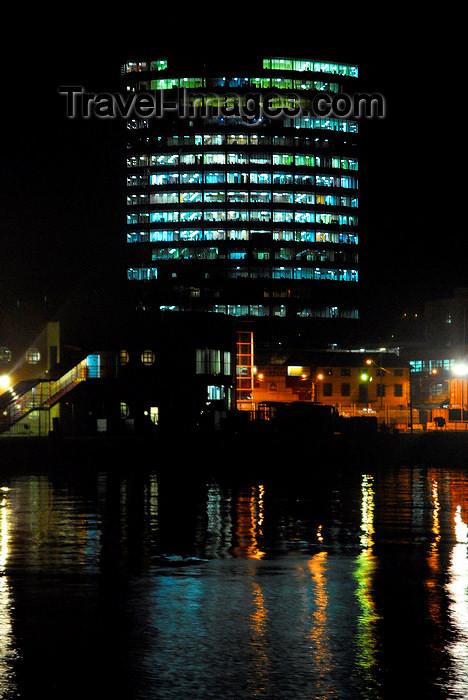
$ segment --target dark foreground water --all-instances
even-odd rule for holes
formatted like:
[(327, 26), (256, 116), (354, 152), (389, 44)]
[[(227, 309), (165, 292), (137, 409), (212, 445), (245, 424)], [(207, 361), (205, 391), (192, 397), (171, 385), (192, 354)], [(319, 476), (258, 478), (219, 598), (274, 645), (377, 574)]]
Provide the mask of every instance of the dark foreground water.
[(158, 466), (114, 470), (112, 464), (101, 469), (40, 471), (0, 470), (0, 698), (104, 698), (108, 699), (197, 698), (337, 698), (346, 699), (414, 698), (468, 698), (468, 471), (439, 468), (388, 468), (301, 479), (285, 464), (284, 475), (273, 481), (223, 478), (197, 479), (170, 470), (170, 463)]

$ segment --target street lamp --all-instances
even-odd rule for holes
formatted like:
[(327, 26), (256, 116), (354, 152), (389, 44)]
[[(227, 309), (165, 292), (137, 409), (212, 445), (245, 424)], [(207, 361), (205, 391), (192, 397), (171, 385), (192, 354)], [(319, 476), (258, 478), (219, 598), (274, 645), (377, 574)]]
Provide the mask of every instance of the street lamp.
[(378, 368), (380, 377), (380, 404), (381, 410), (383, 407), (383, 384), (382, 379), (383, 375), (383, 371), (387, 371), (389, 370), (384, 370), (384, 368), (373, 360), (374, 359), (368, 359), (366, 360), (366, 364), (370, 365), (374, 365)]
[(322, 380), (323, 380), (324, 376), (322, 373), (316, 374), (316, 378), (314, 384), (314, 400), (317, 404), (318, 394), (318, 382)]
[(9, 388), (11, 382), (10, 381), (10, 377), (5, 374), (0, 376), (0, 389), (5, 390)]

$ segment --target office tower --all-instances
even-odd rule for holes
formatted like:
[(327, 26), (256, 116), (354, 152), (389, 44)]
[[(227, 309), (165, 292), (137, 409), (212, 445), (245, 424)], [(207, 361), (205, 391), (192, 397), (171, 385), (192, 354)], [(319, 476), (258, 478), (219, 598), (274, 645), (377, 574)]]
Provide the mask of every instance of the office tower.
[(126, 123), (127, 157), (127, 275), (141, 306), (147, 309), (217, 313), (257, 323), (282, 319), (297, 329), (305, 322), (331, 318), (337, 322), (357, 319), (359, 215), (358, 202), (358, 120), (351, 114), (337, 115), (339, 104), (327, 111), (334, 98), (355, 93), (359, 69), (353, 65), (308, 58), (203, 59), (187, 61), (158, 56), (128, 61), (121, 69), (127, 94), (141, 95), (140, 106), (152, 105), (153, 110), (135, 109)]

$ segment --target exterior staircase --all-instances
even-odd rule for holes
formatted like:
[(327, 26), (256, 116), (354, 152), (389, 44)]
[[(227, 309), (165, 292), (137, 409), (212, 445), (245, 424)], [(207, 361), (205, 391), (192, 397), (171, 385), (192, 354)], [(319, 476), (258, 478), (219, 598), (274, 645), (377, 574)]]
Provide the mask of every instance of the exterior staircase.
[[(12, 387), (0, 397), (0, 434), (7, 432), (16, 424), (33, 411), (47, 411), (59, 401), (64, 396), (82, 382), (90, 377), (88, 356), (57, 379), (41, 378), (34, 381), (20, 382)], [(91, 376), (97, 377), (94, 371)]]

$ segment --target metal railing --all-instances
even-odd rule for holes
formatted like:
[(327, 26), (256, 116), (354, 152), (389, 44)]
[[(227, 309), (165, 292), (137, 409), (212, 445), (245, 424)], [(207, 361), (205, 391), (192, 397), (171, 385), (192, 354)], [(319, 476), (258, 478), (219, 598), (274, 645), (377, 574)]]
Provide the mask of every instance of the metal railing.
[(15, 387), (10, 388), (11, 399), (0, 415), (0, 434), (7, 431), (33, 411), (47, 411), (53, 406), (67, 393), (80, 383), (88, 378), (88, 364), (86, 358), (57, 380), (39, 379), (37, 383), (21, 394), (16, 394)]

